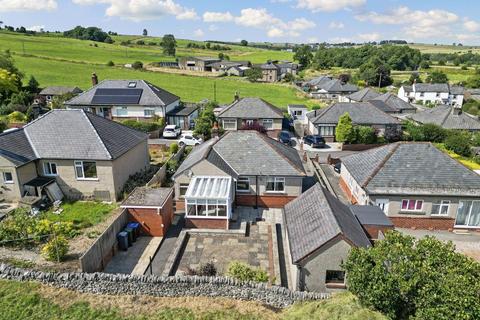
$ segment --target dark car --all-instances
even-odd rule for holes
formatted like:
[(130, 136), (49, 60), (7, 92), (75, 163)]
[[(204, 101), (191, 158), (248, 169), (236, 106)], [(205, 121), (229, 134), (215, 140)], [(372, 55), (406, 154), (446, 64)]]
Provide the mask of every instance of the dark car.
[(334, 164), (333, 167), (334, 171), (340, 174), (341, 172), (341, 162), (338, 162)]
[(278, 136), (278, 140), (282, 143), (287, 145), (291, 145), (292, 143), (291, 137), (289, 132), (285, 131), (281, 131)]
[(304, 137), (304, 143), (311, 146), (313, 148), (323, 148), (326, 146), (325, 139), (322, 137), (318, 135), (308, 135)]

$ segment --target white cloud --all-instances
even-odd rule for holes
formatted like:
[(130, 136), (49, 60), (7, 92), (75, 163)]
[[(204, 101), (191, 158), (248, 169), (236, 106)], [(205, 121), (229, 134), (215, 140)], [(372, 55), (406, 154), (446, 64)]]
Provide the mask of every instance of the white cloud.
[(234, 19), (233, 15), (229, 12), (208, 12), (208, 11), (203, 14), (203, 20), (206, 22), (226, 22), (233, 21)]
[(204, 36), (204, 33), (202, 29), (198, 29), (194, 31), (194, 33), (195, 37), (200, 38)]
[(27, 28), (26, 29), (30, 31), (40, 32), (44, 30), (45, 26), (46, 25), (33, 25), (35, 26), (31, 26)]
[(236, 23), (243, 26), (250, 27), (264, 27), (278, 24), (283, 22), (269, 13), (265, 8), (256, 9), (252, 8), (247, 8), (241, 10), (240, 16), (235, 18)]
[(267, 33), (267, 36), (271, 38), (275, 38), (284, 37), (285, 35), (285, 34), (284, 30), (274, 27), (270, 29), (269, 29)]
[(332, 23), (331, 21), (328, 27), (331, 29), (342, 29), (346, 26), (341, 22), (332, 21)]
[(311, 10), (315, 12), (320, 11), (325, 11), (330, 12), (337, 11), (354, 7), (358, 7), (364, 5), (366, 2), (366, 0), (297, 0), (297, 7)]
[(329, 39), (329, 42), (334, 43), (348, 43), (353, 42), (351, 38), (343, 37), (334, 37)]
[(472, 32), (476, 32), (480, 30), (480, 24), (475, 21), (467, 19), (466, 18), (463, 24), (463, 27), (468, 31)]
[(213, 24), (209, 26), (208, 29), (208, 30), (213, 32), (218, 30), (219, 28), (215, 25)]
[(380, 39), (381, 37), (382, 36), (378, 33), (374, 33), (376, 32), (372, 33), (368, 33), (358, 34), (358, 36), (361, 40), (369, 42), (376, 41)]
[(457, 34), (456, 37), (459, 41), (478, 41), (480, 39), (480, 35), (476, 34), (471, 34), (471, 33), (469, 34)]
[(287, 23), (287, 27), (285, 28), (296, 31), (301, 31), (313, 28), (317, 25), (312, 21), (308, 20), (304, 18), (298, 18), (294, 20)]
[(49, 11), (57, 9), (58, 4), (56, 0), (0, 0), (0, 12), (21, 11), (38, 11), (45, 10)]
[(318, 43), (319, 41), (320, 40), (316, 37), (311, 37), (307, 39), (307, 43)]
[(197, 19), (198, 15), (194, 9), (184, 7), (171, 0), (73, 0), (74, 3), (82, 5), (104, 4), (108, 4), (105, 14), (110, 17), (118, 17), (137, 21), (158, 19), (158, 18), (169, 15), (174, 16), (179, 20), (190, 20)]

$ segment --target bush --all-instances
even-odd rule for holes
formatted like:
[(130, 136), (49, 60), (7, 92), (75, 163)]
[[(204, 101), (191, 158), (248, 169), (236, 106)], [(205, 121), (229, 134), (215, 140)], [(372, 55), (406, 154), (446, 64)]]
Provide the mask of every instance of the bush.
[(111, 61), (108, 61), (106, 65), (110, 67), (114, 66), (115, 65), (113, 61), (109, 60)]
[(355, 139), (355, 132), (352, 124), (352, 120), (348, 112), (345, 112), (344, 114), (339, 117), (338, 124), (335, 131), (336, 139), (336, 141), (341, 142), (347, 142), (345, 143), (353, 142)]
[(445, 148), (456, 153), (457, 154), (465, 157), (469, 157), (472, 155), (471, 146), (471, 142), (470, 138), (467, 134), (463, 133), (451, 133), (445, 140)]
[(131, 119), (127, 120), (125, 120), (121, 123), (131, 128), (148, 133), (159, 129), (160, 125), (156, 122), (144, 122)]
[(132, 63), (132, 68), (136, 70), (144, 69), (143, 68), (143, 63), (140, 61), (134, 61), (136, 62)]
[(197, 272), (197, 275), (204, 276), (216, 276), (217, 274), (217, 270), (213, 262), (209, 262), (205, 264), (202, 264)]
[(170, 144), (169, 148), (169, 152), (172, 154), (176, 154), (178, 152), (179, 148), (178, 144), (177, 143), (174, 143)]
[(404, 130), (404, 139), (414, 141), (426, 141), (439, 143), (444, 142), (447, 136), (447, 130), (439, 126), (434, 124), (430, 124), (418, 125), (412, 122), (406, 122)]
[(51, 261), (62, 261), (65, 257), (68, 252), (69, 247), (68, 242), (63, 236), (58, 236), (53, 238), (42, 248), (41, 252), (45, 259)]
[(139, 40), (135, 43), (138, 45), (145, 45), (145, 42), (143, 40)]
[(356, 126), (355, 129), (355, 137), (356, 135), (355, 143), (364, 144), (371, 144), (376, 143), (377, 137), (374, 128), (366, 126)]
[(258, 268), (254, 268), (244, 263), (236, 261), (232, 261), (228, 266), (227, 275), (233, 278), (237, 279), (241, 281), (267, 282), (268, 282), (269, 278), (267, 272)]
[(13, 112), (7, 116), (8, 121), (11, 122), (26, 122), (27, 120), (27, 119), (26, 115), (18, 111), (15, 111)]

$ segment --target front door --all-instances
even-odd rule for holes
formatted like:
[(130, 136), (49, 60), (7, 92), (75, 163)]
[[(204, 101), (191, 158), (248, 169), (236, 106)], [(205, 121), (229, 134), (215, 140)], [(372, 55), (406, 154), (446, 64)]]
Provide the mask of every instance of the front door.
[(375, 205), (380, 207), (382, 211), (386, 214), (388, 214), (389, 199), (376, 199), (375, 201)]
[(456, 227), (480, 228), (480, 201), (461, 201), (460, 200), (455, 223)]

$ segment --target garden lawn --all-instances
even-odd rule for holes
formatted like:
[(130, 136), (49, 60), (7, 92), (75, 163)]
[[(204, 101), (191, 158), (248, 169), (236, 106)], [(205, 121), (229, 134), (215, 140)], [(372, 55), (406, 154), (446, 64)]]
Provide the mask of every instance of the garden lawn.
[(53, 213), (53, 209), (51, 209), (45, 213), (45, 218), (51, 221), (72, 222), (76, 228), (83, 229), (97, 224), (103, 222), (108, 215), (116, 208), (116, 205), (90, 201), (75, 201), (77, 202), (63, 203), (60, 207), (64, 210), (59, 214)]
[(468, 168), (472, 170), (480, 170), (480, 164), (479, 164), (472, 159), (459, 155), (452, 151), (446, 149), (443, 143), (435, 143), (435, 146), (440, 150), (448, 154), (449, 156), (458, 161)]

